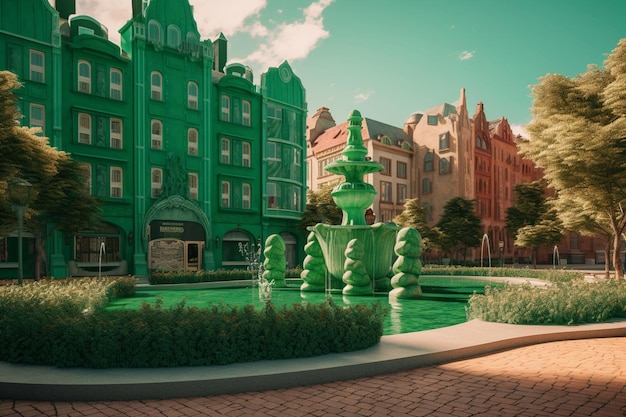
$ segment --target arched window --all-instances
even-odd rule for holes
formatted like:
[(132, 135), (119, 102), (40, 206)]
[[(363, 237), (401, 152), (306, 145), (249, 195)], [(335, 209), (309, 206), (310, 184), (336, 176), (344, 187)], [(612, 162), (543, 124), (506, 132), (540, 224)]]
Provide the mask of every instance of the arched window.
[(159, 101), (163, 100), (162, 99), (162, 77), (161, 73), (157, 71), (153, 71), (151, 74), (151, 99)]
[(187, 94), (187, 104), (189, 109), (197, 110), (198, 108), (198, 86), (195, 82), (191, 81), (188, 83)]
[(122, 95), (122, 73), (119, 69), (115, 69), (111, 68), (110, 71), (110, 98), (116, 100), (122, 100), (123, 96)]
[(148, 25), (148, 41), (159, 44), (161, 43), (161, 27), (158, 21), (154, 20), (151, 20)]
[(168, 26), (167, 35), (167, 45), (170, 47), (174, 48), (178, 48), (179, 47), (181, 42), (181, 38), (180, 29), (175, 25), (170, 25)]
[(424, 157), (424, 171), (427, 172), (433, 171), (433, 152), (427, 152)]
[(230, 97), (226, 95), (222, 95), (221, 98), (221, 120), (229, 122), (230, 120)]
[(78, 91), (85, 93), (91, 93), (91, 65), (89, 61), (80, 60), (78, 63)]
[(198, 133), (197, 129), (193, 128), (189, 128), (188, 131), (187, 135), (188, 145), (188, 154), (193, 156), (197, 156), (198, 154)]
[(442, 174), (446, 174), (450, 173), (450, 160), (447, 158), (442, 158), (439, 163), (439, 173)]
[(162, 122), (158, 120), (152, 120), (151, 125), (151, 145), (152, 149), (162, 149)]

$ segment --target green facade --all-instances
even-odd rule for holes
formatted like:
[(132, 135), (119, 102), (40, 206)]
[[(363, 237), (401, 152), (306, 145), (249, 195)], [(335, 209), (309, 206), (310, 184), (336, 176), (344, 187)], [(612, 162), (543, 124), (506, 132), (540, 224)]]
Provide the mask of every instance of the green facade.
[[(4, 9), (0, 9), (0, 60), (3, 68), (11, 69), (9, 61), (16, 51), (22, 55), (19, 77), (24, 83), (22, 109), (35, 99), (43, 100), (46, 107), (45, 133), (54, 145), (69, 152), (91, 172), (91, 192), (103, 200), (102, 225), (77, 236), (58, 236), (51, 241), (49, 265), (53, 276), (94, 274), (101, 269), (111, 274), (147, 275), (152, 270), (243, 268), (247, 265), (238, 245), (263, 241), (271, 234), (281, 234), (286, 241), (288, 267), (302, 265), (304, 241), (296, 226), (305, 207), (305, 127), (306, 113), (305, 90), (286, 62), (262, 75), (260, 87), (254, 84), (251, 69), (239, 64), (226, 65), (227, 42), (222, 34), (214, 41), (201, 39), (188, 0), (132, 1), (133, 16), (120, 31), (121, 47), (109, 42), (107, 30), (98, 23), (97, 17), (77, 16), (66, 19), (73, 11), (73, 1), (57, 1), (57, 12), (44, 0), (1, 0), (0, 5), (11, 4), (20, 11), (42, 19), (26, 33), (30, 26), (12, 24), (19, 16), (5, 17)], [(46, 78), (42, 83), (28, 81), (30, 37), (46, 34)], [(43, 48), (44, 39), (36, 39), (36, 46)], [(45, 93), (31, 92), (33, 84)]]

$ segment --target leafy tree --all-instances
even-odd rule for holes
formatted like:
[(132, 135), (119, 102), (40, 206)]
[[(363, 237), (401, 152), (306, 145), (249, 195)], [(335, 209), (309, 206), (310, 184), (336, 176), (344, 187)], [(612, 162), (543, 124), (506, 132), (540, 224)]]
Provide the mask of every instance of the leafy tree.
[[(578, 232), (583, 235), (602, 238), (605, 243), (605, 252), (608, 260), (611, 252), (613, 231), (606, 217), (589, 205), (587, 201), (564, 196), (559, 196), (553, 202), (554, 206), (558, 213), (559, 218), (563, 224), (564, 229)], [(610, 274), (610, 263), (605, 261), (605, 272), (607, 279)]]
[(604, 62), (604, 68), (589, 66), (586, 72), (572, 78), (557, 74), (549, 74), (541, 78), (539, 84), (533, 87), (533, 120), (527, 127), (532, 139), (521, 145), (522, 153), (543, 169), (549, 185), (554, 188), (559, 196), (575, 201), (586, 201), (589, 209), (597, 212), (602, 223), (610, 225), (613, 237), (613, 263), (617, 277), (623, 278), (623, 268), (619, 258), (621, 250), (621, 236), (626, 226), (626, 169), (622, 141), (626, 136), (626, 39), (622, 39)]
[(338, 225), (342, 224), (343, 212), (335, 203), (331, 195), (332, 187), (322, 187), (319, 191), (308, 190), (307, 195), (307, 200), (306, 209), (303, 213), (298, 227), (306, 236), (307, 232), (307, 227), (320, 223)]
[(546, 207), (544, 193), (544, 185), (542, 181), (537, 181), (527, 184), (519, 184), (515, 186), (514, 191), (516, 195), (515, 205), (507, 208), (506, 212), (505, 227), (515, 238), (519, 229), (525, 226), (534, 225), (539, 222), (542, 216), (546, 211)]
[(0, 71), (0, 137), (0, 154), (3, 158), (0, 162), (0, 232), (4, 233), (15, 228), (17, 220), (12, 210), (7, 191), (8, 184), (11, 179), (19, 177), (28, 181), (33, 185), (34, 197), (24, 217), (24, 229), (34, 234), (36, 255), (35, 278), (39, 279), (45, 256), (45, 244), (47, 237), (57, 230), (67, 234), (74, 234), (91, 226), (98, 219), (99, 203), (85, 187), (86, 181), (84, 169), (66, 153), (49, 146), (47, 138), (38, 135), (39, 129), (19, 126), (18, 121), (21, 117), (15, 105), (15, 91), (21, 87), (15, 75), (6, 71)]
[(558, 218), (555, 210), (548, 210), (541, 218), (538, 222), (532, 225), (527, 225), (520, 228), (517, 232), (515, 242), (515, 246), (529, 248), (532, 250), (533, 267), (536, 267), (536, 256), (538, 249), (544, 246), (551, 247), (559, 243), (563, 237), (563, 228), (562, 224)]
[(474, 201), (465, 199), (461, 197), (454, 197), (445, 204), (443, 214), (436, 226), (441, 233), (439, 244), (442, 250), (446, 252), (453, 252), (455, 255), (461, 252), (465, 264), (468, 248), (476, 247), (481, 244), (482, 231), (481, 218), (475, 214)]
[(427, 225), (427, 210), (420, 204), (418, 198), (413, 199), (407, 199), (404, 204), (404, 208), (403, 212), (393, 219), (393, 222), (400, 227), (408, 227), (416, 229), (420, 232), (422, 242), (422, 246), (425, 251), (429, 251), (435, 249), (437, 238), (437, 232)]

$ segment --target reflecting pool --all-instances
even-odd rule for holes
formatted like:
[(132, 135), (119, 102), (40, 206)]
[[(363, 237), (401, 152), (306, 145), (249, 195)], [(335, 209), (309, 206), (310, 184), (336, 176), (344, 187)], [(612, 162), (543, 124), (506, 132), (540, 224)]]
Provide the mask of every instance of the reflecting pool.
[[(384, 335), (388, 335), (420, 331), (444, 327), (466, 322), (466, 308), (468, 299), (474, 292), (483, 293), (486, 286), (503, 285), (493, 281), (473, 278), (424, 276), (419, 279), (424, 296), (416, 300), (390, 300), (387, 293), (376, 294), (372, 296), (343, 296), (340, 290), (329, 294), (322, 292), (300, 292), (298, 284), (285, 288), (274, 288), (272, 292), (272, 303), (277, 307), (305, 302), (317, 304), (323, 303), (327, 296), (332, 296), (334, 303), (340, 305), (379, 303), (388, 309), (384, 325)], [(164, 308), (178, 305), (184, 300), (186, 306), (196, 306), (202, 308), (218, 305), (241, 306), (251, 304), (261, 309), (264, 304), (259, 298), (258, 288), (226, 288), (168, 289), (170, 288), (138, 288), (135, 297), (112, 300), (107, 309), (139, 309), (144, 302), (153, 305), (161, 298)]]

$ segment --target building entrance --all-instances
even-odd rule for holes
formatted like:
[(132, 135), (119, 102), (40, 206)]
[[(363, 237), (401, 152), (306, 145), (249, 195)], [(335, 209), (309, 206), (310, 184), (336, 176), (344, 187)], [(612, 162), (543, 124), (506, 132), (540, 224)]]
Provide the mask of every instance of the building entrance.
[(202, 256), (204, 245), (204, 230), (202, 226), (196, 222), (186, 221), (177, 221), (155, 220), (150, 223), (149, 232), (148, 265), (150, 270), (157, 271), (199, 271), (202, 267)]

